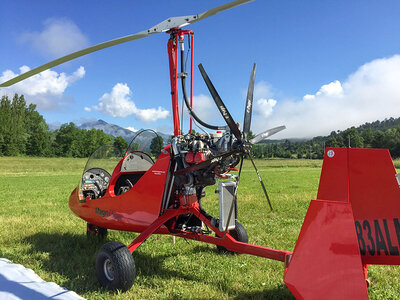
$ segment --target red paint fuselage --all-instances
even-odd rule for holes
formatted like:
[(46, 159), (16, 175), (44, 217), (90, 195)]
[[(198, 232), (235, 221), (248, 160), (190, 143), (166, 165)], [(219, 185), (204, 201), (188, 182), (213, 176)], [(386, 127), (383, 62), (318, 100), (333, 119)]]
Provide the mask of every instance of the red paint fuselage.
[[(114, 188), (119, 177), (127, 172), (121, 172), (122, 159), (115, 168), (111, 177), (110, 183), (104, 196), (97, 199), (90, 199), (80, 200), (79, 195), (79, 185), (71, 194), (69, 200), (69, 207), (75, 214), (89, 223), (99, 226), (111, 229), (137, 232), (141, 232), (145, 229), (155, 220), (160, 216), (161, 206), (170, 161), (169, 146), (167, 146), (150, 169), (145, 172), (136, 172), (143, 174), (137, 183), (128, 191), (119, 196), (115, 195)], [(156, 233), (170, 233), (164, 225)]]

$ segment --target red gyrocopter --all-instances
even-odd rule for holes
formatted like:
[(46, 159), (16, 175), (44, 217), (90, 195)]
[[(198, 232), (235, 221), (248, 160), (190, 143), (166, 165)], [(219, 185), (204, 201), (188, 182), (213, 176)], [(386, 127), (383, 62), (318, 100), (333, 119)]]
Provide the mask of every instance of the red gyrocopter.
[[(198, 68), (217, 106), (227, 125), (219, 126), (208, 124), (200, 119), (192, 109), (193, 63), (193, 31), (180, 28), (251, 0), (237, 0), (196, 15), (170, 18), (151, 28), (138, 33), (99, 44), (73, 53), (22, 74), (0, 85), (6, 87), (57, 65), (89, 53), (161, 32), (169, 33), (168, 48), (174, 131), (171, 143), (162, 149), (156, 161), (152, 158), (150, 148), (153, 141), (159, 141), (156, 131), (148, 130), (138, 132), (123, 155), (112, 145), (105, 145), (94, 152), (86, 164), (81, 181), (70, 197), (69, 206), (75, 214), (86, 221), (88, 234), (104, 236), (109, 228), (140, 233), (128, 247), (119, 242), (108, 242), (101, 247), (96, 257), (96, 274), (101, 285), (109, 289), (126, 291), (131, 287), (136, 276), (135, 264), (132, 254), (151, 234), (167, 234), (217, 245), (220, 250), (254, 255), (284, 262), (285, 272), (284, 281), (295, 297), (321, 299), (368, 298), (367, 281), (367, 265), (372, 264), (400, 264), (399, 250), (400, 246), (400, 190), (394, 166), (387, 150), (365, 149), (326, 148), (317, 198), (311, 202), (294, 251), (285, 251), (249, 244), (246, 230), (237, 220), (237, 193), (244, 156), (248, 157), (254, 167), (271, 210), (272, 208), (265, 186), (251, 156), (252, 145), (284, 129), (284, 125), (267, 130), (249, 140), (256, 64), (252, 69), (248, 90), (242, 131), (231, 116), (201, 64)], [(219, 194), (219, 218), (210, 215), (200, 206), (205, 186), (213, 185), (218, 181)], [(182, 134), (178, 105), (178, 80), (181, 81), (183, 99), (190, 116), (190, 133)], [(190, 81), (190, 99), (186, 93), (185, 42), (189, 47), (191, 56)], [(192, 134), (192, 122), (217, 133)], [(238, 170), (238, 175), (230, 174), (231, 170)], [(179, 71), (178, 56), (181, 62)]]

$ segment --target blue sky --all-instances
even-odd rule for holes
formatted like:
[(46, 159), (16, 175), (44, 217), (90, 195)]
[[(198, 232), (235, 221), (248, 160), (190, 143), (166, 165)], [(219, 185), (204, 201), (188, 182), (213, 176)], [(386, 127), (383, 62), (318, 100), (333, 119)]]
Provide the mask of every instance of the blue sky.
[[(287, 129), (275, 137), (310, 137), (387, 117), (400, 117), (400, 50), (400, 1), (273, 1), (257, 0), (218, 14), (186, 27), (195, 31), (195, 65), (202, 63), (235, 120), (242, 123), (246, 91), (253, 61), (257, 63), (256, 84), (252, 130), (256, 133), (275, 126), (286, 125)], [(167, 133), (172, 133), (172, 122), (168, 64), (166, 49), (168, 34), (156, 34), (143, 39), (112, 47), (51, 69), (55, 72), (7, 89), (0, 89), (0, 94), (19, 92), (25, 93), (27, 101), (37, 103), (39, 111), (49, 123), (81, 122), (85, 120), (100, 119), (125, 127), (157, 129)], [(169, 17), (200, 13), (230, 1), (185, 1), (0, 1), (0, 83), (12, 73), (19, 74), (22, 66), (33, 68), (73, 51), (149, 28)], [(195, 109), (210, 123), (223, 124), (196, 67), (194, 77)]]

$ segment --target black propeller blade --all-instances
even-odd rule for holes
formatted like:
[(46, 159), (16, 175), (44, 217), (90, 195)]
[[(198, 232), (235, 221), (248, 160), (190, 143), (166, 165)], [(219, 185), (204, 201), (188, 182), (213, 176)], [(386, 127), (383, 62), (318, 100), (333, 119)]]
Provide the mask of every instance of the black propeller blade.
[(245, 154), (247, 154), (251, 161), (256, 172), (261, 185), (271, 210), (272, 212), (272, 206), (266, 189), (262, 179), (254, 162), (252, 158), (251, 149), (252, 143), (247, 140), (247, 137), (250, 130), (251, 123), (252, 109), (254, 90), (255, 75), (256, 67), (256, 63), (254, 63), (253, 66), (248, 88), (246, 103), (244, 118), (243, 129), (243, 135), (245, 140), (243, 147)]
[(203, 64), (199, 64), (199, 69), (204, 80), (217, 106), (221, 114), (222, 115), (231, 131), (235, 136), (238, 140), (241, 140), (242, 136), (240, 131), (238, 127), (219, 95), (208, 76), (202, 65)]
[(254, 84), (255, 79), (256, 63), (255, 64), (254, 62), (252, 71), (248, 88), (246, 103), (244, 119), (243, 128), (243, 134), (245, 139), (246, 139), (250, 130), (251, 123), (252, 109), (253, 100)]
[[(201, 169), (221, 160), (236, 152), (237, 153), (240, 151), (242, 154), (242, 162), (245, 155), (249, 157), (257, 174), (260, 183), (271, 210), (273, 210), (266, 188), (259, 172), (252, 158), (251, 149), (252, 145), (286, 128), (285, 126), (276, 127), (265, 131), (259, 134), (251, 140), (247, 140), (251, 125), (252, 108), (253, 104), (254, 89), (256, 66), (254, 62), (248, 88), (244, 118), (243, 129), (243, 133), (241, 133), (237, 125), (230, 114), (201, 64), (198, 66), (202, 76), (219, 110), (231, 131), (235, 136), (241, 145), (240, 150), (238, 150), (225, 153), (214, 158), (178, 171), (174, 174), (178, 175)], [(232, 212), (232, 206), (229, 213), (229, 219), (230, 219)]]

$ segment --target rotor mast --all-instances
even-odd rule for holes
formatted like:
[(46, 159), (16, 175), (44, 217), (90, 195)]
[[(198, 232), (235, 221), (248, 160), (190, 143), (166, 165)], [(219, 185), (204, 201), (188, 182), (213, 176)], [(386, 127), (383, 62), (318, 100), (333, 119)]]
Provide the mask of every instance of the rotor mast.
[[(185, 77), (187, 76), (187, 73), (182, 72), (178, 74), (178, 53), (180, 50), (183, 54), (185, 34), (187, 35), (191, 45), (189, 49), (191, 53), (190, 94), (190, 108), (192, 108), (193, 102), (193, 48), (194, 34), (192, 30), (184, 30), (175, 28), (168, 31), (170, 37), (167, 44), (169, 63), (170, 77), (171, 91), (172, 103), (172, 107), (174, 130), (174, 136), (182, 134), (183, 128), (180, 128), (180, 117), (183, 118), (183, 115), (179, 116), (178, 86), (178, 78)], [(192, 118), (190, 115), (190, 133), (192, 133)], [(181, 60), (185, 59), (181, 56)]]

